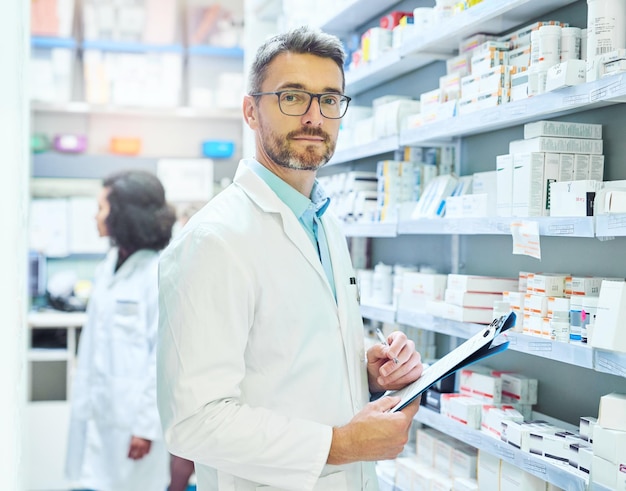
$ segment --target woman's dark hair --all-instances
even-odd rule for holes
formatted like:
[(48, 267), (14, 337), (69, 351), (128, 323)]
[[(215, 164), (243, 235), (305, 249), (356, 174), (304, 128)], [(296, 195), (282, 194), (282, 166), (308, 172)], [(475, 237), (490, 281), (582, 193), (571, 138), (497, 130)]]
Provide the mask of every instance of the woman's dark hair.
[(163, 186), (157, 177), (149, 172), (131, 170), (117, 173), (104, 179), (103, 186), (109, 191), (107, 197), (110, 207), (110, 211), (106, 221), (107, 229), (112, 243), (129, 254), (142, 249), (161, 250), (169, 243), (172, 233), (172, 227), (176, 218), (175, 209), (165, 201), (165, 192)]
[(301, 26), (285, 33), (279, 34), (269, 39), (258, 48), (250, 69), (248, 84), (250, 94), (262, 91), (262, 85), (266, 77), (269, 66), (273, 59), (280, 54), (287, 52), (299, 54), (311, 54), (319, 57), (332, 59), (341, 70), (342, 82), (344, 77), (344, 65), (346, 54), (340, 39), (334, 36), (306, 26)]

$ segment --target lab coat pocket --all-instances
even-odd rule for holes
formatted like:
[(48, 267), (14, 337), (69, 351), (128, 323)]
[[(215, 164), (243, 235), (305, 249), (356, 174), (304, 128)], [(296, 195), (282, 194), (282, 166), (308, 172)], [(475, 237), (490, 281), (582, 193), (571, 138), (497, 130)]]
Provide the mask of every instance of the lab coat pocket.
[(144, 322), (140, 316), (139, 302), (117, 300), (114, 314), (112, 330), (112, 375), (117, 376), (135, 378), (145, 377), (146, 358), (149, 352), (145, 331), (142, 327)]

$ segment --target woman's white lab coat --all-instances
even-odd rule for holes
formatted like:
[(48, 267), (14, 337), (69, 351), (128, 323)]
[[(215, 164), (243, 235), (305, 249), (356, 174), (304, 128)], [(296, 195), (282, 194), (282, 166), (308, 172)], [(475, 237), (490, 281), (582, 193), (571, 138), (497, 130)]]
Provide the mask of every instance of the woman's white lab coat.
[[(72, 390), (70, 397), (72, 405), (66, 464), (67, 477), (77, 486), (101, 491), (165, 491), (168, 479), (168, 457), (163, 440), (156, 402), (156, 341), (158, 310), (158, 252), (143, 249), (130, 256), (116, 273), (117, 249), (113, 248), (98, 267), (87, 311), (88, 319), (81, 333), (78, 355), (78, 364), (74, 373)], [(131, 436), (138, 436), (152, 441), (150, 452), (140, 460), (128, 459)]]
[(322, 221), (329, 245), (337, 297), (336, 302), (316, 251), (297, 217), (243, 161), (239, 166), (233, 184), (197, 213), (175, 241), (164, 251), (160, 265), (160, 318), (158, 352), (158, 403), (170, 451), (195, 461), (198, 491), (275, 489), (296, 490), (377, 490), (377, 481), (372, 463), (337, 466), (326, 465), (334, 426), (346, 424), (369, 400), (362, 323), (354, 277), (346, 241), (338, 222), (330, 213), (323, 214)]

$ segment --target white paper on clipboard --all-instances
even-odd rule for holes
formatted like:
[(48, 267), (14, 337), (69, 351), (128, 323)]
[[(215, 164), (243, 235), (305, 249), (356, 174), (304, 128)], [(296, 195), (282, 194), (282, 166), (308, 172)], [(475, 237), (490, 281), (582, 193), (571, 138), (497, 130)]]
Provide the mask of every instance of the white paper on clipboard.
[(401, 396), (401, 401), (391, 410), (392, 412), (400, 410), (410, 403), (425, 391), (440, 380), (462, 368), (486, 357), (505, 350), (508, 346), (508, 342), (499, 335), (515, 325), (516, 315), (512, 312), (496, 319), (489, 325), (432, 365), (425, 369), (420, 378), (402, 389), (393, 391), (387, 391), (384, 396)]

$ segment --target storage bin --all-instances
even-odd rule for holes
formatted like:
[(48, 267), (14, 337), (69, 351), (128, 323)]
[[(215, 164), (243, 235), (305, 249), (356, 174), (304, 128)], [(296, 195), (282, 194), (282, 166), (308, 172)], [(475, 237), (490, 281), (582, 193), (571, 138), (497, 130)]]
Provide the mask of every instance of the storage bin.
[(31, 100), (50, 103), (62, 103), (69, 102), (72, 98), (72, 84), (74, 71), (76, 42), (72, 39), (68, 38), (34, 37), (31, 40), (30, 79), (35, 83), (30, 83)]
[(233, 141), (211, 140), (207, 140), (202, 142), (202, 152), (203, 156), (210, 158), (228, 158), (232, 156), (234, 152), (235, 145)]
[(163, 45), (178, 43), (181, 39), (180, 18), (179, 13), (178, 0), (135, 0), (131, 1), (117, 0), (109, 0), (105, 2), (101, 0), (83, 0), (82, 19), (83, 39), (90, 40), (103, 40)]
[(193, 46), (189, 48), (188, 67), (188, 85), (187, 90), (189, 106), (200, 108), (241, 108), (242, 99), (245, 89), (243, 70), (243, 51), (239, 48), (226, 48), (203, 46)]
[(108, 104), (124, 106), (155, 107), (178, 107), (181, 101), (183, 53), (182, 47), (175, 45), (160, 46), (125, 43), (84, 42), (84, 81), (86, 102), (93, 104)]
[(74, 21), (74, 0), (30, 0), (31, 24), (31, 35), (36, 36), (47, 36), (67, 38), (73, 35), (72, 29)]

